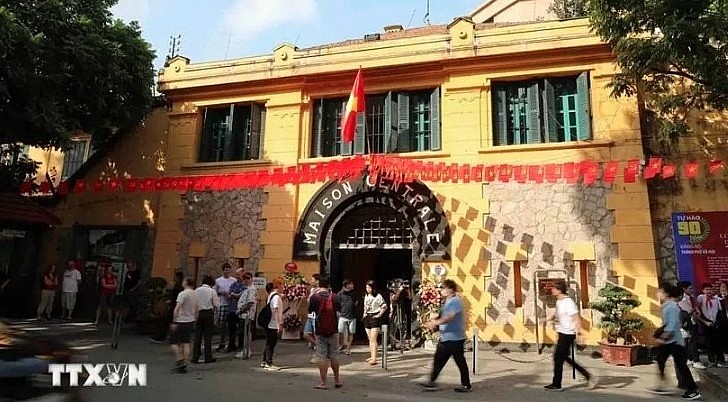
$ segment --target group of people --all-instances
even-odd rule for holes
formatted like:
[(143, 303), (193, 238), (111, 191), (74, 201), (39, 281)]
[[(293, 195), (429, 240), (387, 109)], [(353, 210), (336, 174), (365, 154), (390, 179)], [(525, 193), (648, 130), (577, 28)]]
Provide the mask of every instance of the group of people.
[[(727, 368), (725, 355), (728, 351), (728, 283), (721, 283), (717, 289), (711, 284), (703, 284), (699, 295), (695, 297), (693, 284), (685, 281), (678, 284), (682, 291), (682, 296), (678, 303), (681, 316), (681, 334), (686, 341), (688, 365), (698, 369), (705, 369), (709, 366)], [(700, 335), (704, 335), (708, 359), (707, 366), (701, 362), (698, 347), (698, 342)]]
[[(82, 275), (75, 261), (69, 261), (64, 271), (59, 274), (56, 264), (48, 265), (41, 280), (41, 296), (36, 313), (38, 319), (52, 319), (52, 315), (56, 296), (60, 287), (61, 293), (61, 304), (62, 312), (61, 319), (72, 320), (77, 303), (77, 298), (82, 280)], [(94, 325), (97, 325), (104, 310), (107, 315), (108, 322), (112, 324), (112, 311), (114, 304), (114, 300), (118, 287), (118, 277), (110, 265), (100, 264), (98, 276), (98, 296), (99, 296)], [(126, 299), (132, 299), (134, 294), (141, 285), (141, 276), (135, 264), (130, 262), (125, 273), (124, 284), (122, 296)], [(127, 307), (125, 315), (131, 310)], [(130, 301), (124, 305), (131, 305)]]

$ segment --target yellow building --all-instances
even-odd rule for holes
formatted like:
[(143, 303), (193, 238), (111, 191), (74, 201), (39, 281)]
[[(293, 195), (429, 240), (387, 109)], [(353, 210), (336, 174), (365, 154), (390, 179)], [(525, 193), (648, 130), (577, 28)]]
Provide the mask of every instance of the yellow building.
[[(616, 71), (610, 49), (590, 32), (587, 19), (533, 23), (483, 24), (461, 17), (450, 24), (407, 29), (395, 26), (365, 38), (303, 49), (282, 43), (269, 55), (224, 61), (195, 63), (181, 56), (168, 61), (159, 78), (159, 89), (170, 101), (169, 109), (157, 108), (136, 132), (128, 134), (84, 172), (87, 181), (117, 177), (155, 177), (221, 174), (338, 160), (349, 155), (383, 153), (415, 161), (480, 165), (541, 165), (591, 160), (600, 162), (644, 159), (638, 110), (634, 99), (612, 99), (605, 87)], [(461, 286), (470, 311), (469, 330), (477, 328), (483, 341), (536, 342), (536, 316), (543, 317), (544, 302), (538, 295), (538, 278), (568, 275), (579, 297), (590, 343), (598, 341), (602, 334), (590, 325), (596, 318), (586, 304), (607, 281), (616, 282), (635, 292), (643, 303), (637, 314), (654, 323), (660, 308), (656, 296), (658, 269), (647, 182), (624, 183), (621, 168), (614, 185), (599, 180), (593, 185), (554, 183), (479, 182), (455, 183), (421, 181), (403, 184), (365, 174), (343, 182), (276, 186), (228, 191), (128, 193), (104, 191), (69, 195), (55, 211), (65, 224), (55, 231), (56, 248), (47, 260), (78, 259), (88, 261), (114, 254), (119, 262), (136, 261), (148, 275), (171, 279), (176, 269), (192, 274), (197, 259), (201, 273), (217, 273), (222, 262), (244, 263), (245, 268), (269, 279), (281, 274), (286, 263), (293, 260), (304, 274), (327, 273), (336, 282), (351, 277), (361, 292), (367, 279), (375, 279), (383, 288), (389, 279), (432, 280), (433, 267), (441, 266)], [(342, 143), (339, 120), (358, 68), (364, 70), (367, 110), (353, 143)], [(538, 340), (550, 342), (552, 332)]]

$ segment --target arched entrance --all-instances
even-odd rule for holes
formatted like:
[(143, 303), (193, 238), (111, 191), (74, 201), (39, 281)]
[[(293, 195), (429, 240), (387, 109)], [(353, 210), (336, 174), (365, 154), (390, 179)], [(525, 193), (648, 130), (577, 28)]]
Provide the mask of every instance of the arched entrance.
[(381, 290), (385, 292), (388, 279), (400, 278), (419, 282), (422, 261), (441, 261), (450, 259), (450, 231), (444, 211), (436, 197), (427, 186), (420, 182), (400, 183), (381, 176), (374, 177), (365, 172), (362, 176), (348, 181), (326, 183), (310, 200), (299, 222), (294, 247), (294, 259), (319, 259), (322, 272), (331, 277), (334, 288), (338, 290), (343, 279), (352, 279), (358, 289), (363, 290), (366, 280), (376, 280)]

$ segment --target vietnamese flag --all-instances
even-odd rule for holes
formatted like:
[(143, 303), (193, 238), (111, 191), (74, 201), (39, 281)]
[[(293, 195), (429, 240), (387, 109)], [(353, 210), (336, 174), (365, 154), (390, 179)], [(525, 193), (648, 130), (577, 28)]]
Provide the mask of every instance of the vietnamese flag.
[(662, 167), (662, 177), (665, 178), (671, 178), (675, 176), (677, 168), (676, 165), (672, 164), (664, 164)]
[(712, 176), (716, 174), (721, 170), (725, 168), (725, 166), (722, 160), (711, 160), (709, 163), (709, 172)]
[(603, 178), (606, 183), (614, 183), (616, 177), (618, 172), (619, 165), (619, 161), (611, 161), (606, 164), (604, 170), (604, 174)]
[(697, 162), (693, 161), (686, 163), (684, 167), (684, 173), (686, 178), (691, 179), (695, 179), (698, 175), (698, 168), (699, 166)]
[(364, 88), (364, 82), (361, 67), (356, 76), (346, 107), (342, 116), (342, 120), (341, 124), (342, 130), (342, 142), (349, 143), (353, 141), (356, 129), (357, 121), (357, 113), (362, 113), (366, 111)]

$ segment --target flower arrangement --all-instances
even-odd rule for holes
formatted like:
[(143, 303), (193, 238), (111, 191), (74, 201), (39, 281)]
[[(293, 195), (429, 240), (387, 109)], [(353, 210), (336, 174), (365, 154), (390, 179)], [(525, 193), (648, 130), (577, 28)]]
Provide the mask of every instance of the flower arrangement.
[(420, 326), (425, 340), (434, 340), (436, 335), (435, 333), (425, 327), (425, 323), (438, 316), (443, 302), (439, 287), (432, 282), (424, 280), (419, 289), (419, 301), (418, 306), (419, 312), (418, 317)]
[(299, 318), (297, 314), (288, 314), (283, 320), (282, 324), (285, 329), (290, 330), (298, 330), (303, 324), (302, 320)]
[(305, 277), (301, 274), (297, 272), (285, 272), (281, 278), (283, 281), (284, 288), (285, 287), (297, 285), (305, 285), (306, 283)]
[(294, 285), (285, 285), (283, 289), (282, 295), (283, 299), (284, 299), (290, 302), (302, 300), (307, 297), (308, 293), (308, 286), (304, 284), (298, 284)]

